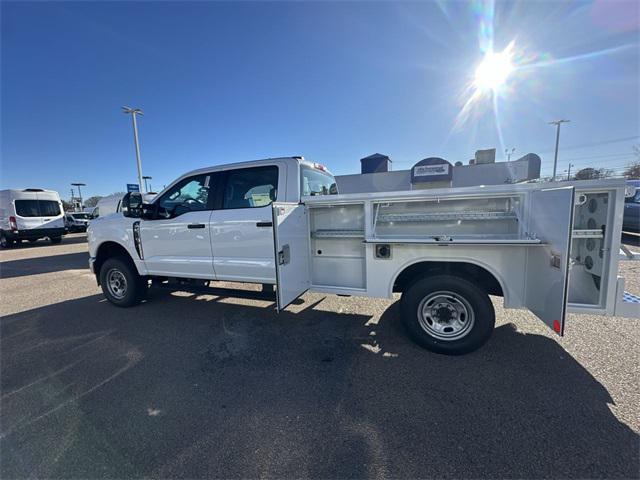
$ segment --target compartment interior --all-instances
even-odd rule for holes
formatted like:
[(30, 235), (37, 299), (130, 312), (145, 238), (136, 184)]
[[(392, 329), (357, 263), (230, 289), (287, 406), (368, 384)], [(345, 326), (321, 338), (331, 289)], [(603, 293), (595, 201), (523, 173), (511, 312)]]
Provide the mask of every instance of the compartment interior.
[(365, 226), (364, 207), (362, 203), (337, 206), (310, 208), (309, 213), (311, 236), (312, 285), (325, 286), (365, 289), (365, 255), (364, 236)]
[(604, 302), (604, 297), (601, 287), (607, 284), (603, 276), (605, 270), (605, 262), (609, 261), (609, 253), (606, 248), (607, 236), (607, 227), (611, 204), (608, 192), (594, 192), (590, 193), (576, 193), (578, 201), (575, 207), (574, 216), (573, 234), (571, 244), (571, 259), (569, 275), (569, 285), (568, 302), (593, 306), (602, 306)]

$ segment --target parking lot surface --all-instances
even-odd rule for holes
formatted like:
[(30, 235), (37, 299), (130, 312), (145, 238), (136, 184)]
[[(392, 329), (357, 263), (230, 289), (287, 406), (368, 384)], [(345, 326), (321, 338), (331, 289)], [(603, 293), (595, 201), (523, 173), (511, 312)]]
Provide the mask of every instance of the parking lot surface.
[[(87, 267), (87, 248), (85, 235), (69, 235), (57, 246), (44, 242), (0, 252), (1, 374), (2, 410), (0, 416), (1, 477), (93, 478), (160, 477), (183, 478), (222, 477), (479, 478), (496, 477), (639, 478), (640, 382), (640, 328), (637, 320), (569, 315), (564, 339), (556, 336), (529, 312), (502, 309), (500, 299), (495, 299), (498, 325), (490, 342), (478, 352), (460, 357), (441, 356), (421, 349), (408, 339), (398, 317), (398, 302), (308, 294), (278, 316), (271, 302), (190, 294), (154, 292), (144, 305), (120, 310), (105, 301)], [(631, 293), (640, 294), (640, 264), (622, 264)]]

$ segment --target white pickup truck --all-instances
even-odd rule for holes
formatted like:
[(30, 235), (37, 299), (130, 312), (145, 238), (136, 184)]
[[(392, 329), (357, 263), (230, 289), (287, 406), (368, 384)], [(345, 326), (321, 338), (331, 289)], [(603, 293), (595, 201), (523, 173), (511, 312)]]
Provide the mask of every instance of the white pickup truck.
[(122, 213), (98, 218), (88, 227), (90, 266), (110, 303), (125, 308), (142, 300), (150, 286), (206, 292), (210, 281), (244, 282), (275, 285), (276, 309), (281, 310), (306, 291), (392, 299), (393, 292), (401, 292), (401, 317), (412, 338), (426, 349), (447, 354), (463, 354), (476, 349), (488, 340), (494, 327), (494, 309), (489, 295), (503, 296), (504, 308), (527, 308), (557, 333), (562, 336), (567, 311), (586, 314), (639, 316), (640, 298), (624, 292), (624, 279), (617, 276), (625, 185), (622, 180), (530, 184), (339, 195), (334, 178), (324, 167), (296, 156), (217, 166), (189, 172), (170, 184), (150, 203), (143, 203), (140, 194), (128, 194), (122, 201)]

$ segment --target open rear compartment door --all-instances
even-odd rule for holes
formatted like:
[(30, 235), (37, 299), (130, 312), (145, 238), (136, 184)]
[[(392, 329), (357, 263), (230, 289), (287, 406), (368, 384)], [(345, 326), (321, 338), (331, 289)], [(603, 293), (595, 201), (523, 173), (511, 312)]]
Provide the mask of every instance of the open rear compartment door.
[(527, 248), (525, 288), (525, 305), (530, 310), (559, 335), (563, 336), (567, 302), (569, 261), (574, 207), (574, 187), (562, 187), (532, 191), (529, 204), (528, 233), (542, 241), (541, 245)]
[(308, 218), (305, 205), (289, 203), (274, 203), (272, 213), (273, 217), (276, 275), (277, 307), (278, 311), (285, 309), (289, 304), (309, 289), (310, 285), (310, 256)]

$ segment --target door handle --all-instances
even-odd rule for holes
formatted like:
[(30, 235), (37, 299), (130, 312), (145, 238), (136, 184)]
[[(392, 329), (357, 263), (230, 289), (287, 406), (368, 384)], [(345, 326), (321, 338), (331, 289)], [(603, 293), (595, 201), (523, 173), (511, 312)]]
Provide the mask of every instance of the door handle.
[(187, 228), (190, 229), (203, 229), (205, 228), (205, 224), (197, 223), (193, 223), (195, 224), (188, 224)]
[(273, 225), (272, 221), (260, 221), (262, 222), (257, 222), (256, 225), (258, 227), (272, 227)]

